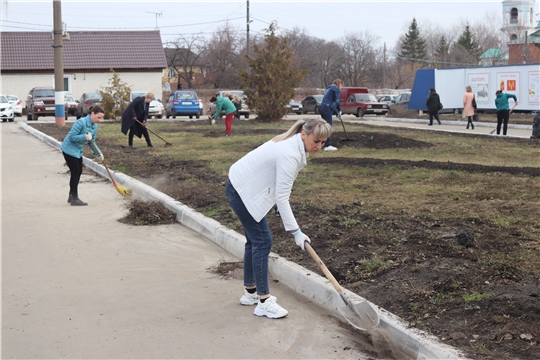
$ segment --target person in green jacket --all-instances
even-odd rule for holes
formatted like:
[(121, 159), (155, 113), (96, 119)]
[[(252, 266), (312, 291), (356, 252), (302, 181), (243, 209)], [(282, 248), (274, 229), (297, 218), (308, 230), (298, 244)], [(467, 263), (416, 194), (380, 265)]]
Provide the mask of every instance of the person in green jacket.
[(516, 95), (511, 94), (507, 94), (502, 92), (502, 90), (497, 90), (496, 93), (495, 103), (497, 111), (497, 126), (496, 130), (498, 135), (500, 135), (501, 125), (503, 123), (503, 135), (507, 135), (507, 130), (509, 118), (510, 110), (509, 103), (508, 99), (510, 98), (514, 99), (516, 105), (518, 104)]
[(215, 97), (215, 96), (210, 99), (210, 103), (215, 103), (217, 104), (216, 108), (216, 112), (213, 119), (212, 124), (214, 124), (221, 114), (221, 111), (224, 110), (226, 115), (225, 121), (226, 131), (225, 136), (231, 136), (232, 122), (233, 118), (236, 111), (236, 107), (228, 97)]

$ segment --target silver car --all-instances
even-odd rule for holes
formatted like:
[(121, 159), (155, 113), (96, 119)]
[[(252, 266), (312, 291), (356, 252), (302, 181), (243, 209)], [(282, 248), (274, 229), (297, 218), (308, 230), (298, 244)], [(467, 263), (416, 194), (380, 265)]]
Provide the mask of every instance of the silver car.
[[(240, 90), (229, 90), (227, 91), (221, 91), (216, 94), (216, 97), (222, 97), (226, 95), (224, 94), (228, 92), (232, 95), (238, 95), (242, 100), (241, 110), (238, 111), (238, 112), (240, 116), (244, 115), (245, 119), (249, 119), (250, 114), (250, 110), (248, 104), (247, 105), (248, 99), (244, 92)], [(217, 106), (216, 104), (211, 104), (210, 107), (210, 117), (214, 117), (215, 115), (216, 110)]]

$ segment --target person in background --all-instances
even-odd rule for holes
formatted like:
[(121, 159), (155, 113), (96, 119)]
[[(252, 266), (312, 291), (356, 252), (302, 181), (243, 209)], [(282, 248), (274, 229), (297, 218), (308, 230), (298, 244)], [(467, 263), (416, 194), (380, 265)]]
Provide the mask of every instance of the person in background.
[(475, 100), (475, 96), (472, 90), (471, 86), (466, 86), (466, 91), (463, 97), (463, 106), (464, 106), (463, 110), (464, 116), (466, 116), (468, 120), (466, 128), (468, 130), (470, 125), (473, 131), (474, 129), (474, 125), (472, 119), (475, 113), (475, 108), (473, 105), (473, 100)]
[(215, 124), (215, 119), (216, 121), (219, 117), (223, 109), (226, 115), (225, 120), (226, 131), (225, 136), (227, 137), (231, 135), (233, 117), (236, 111), (236, 108), (229, 98), (230, 94), (228, 93), (221, 97), (215, 97), (215, 96), (210, 99), (210, 102), (216, 104), (216, 112), (212, 121), (212, 124)]
[(497, 111), (497, 135), (500, 135), (501, 125), (503, 125), (503, 135), (507, 135), (507, 131), (510, 111), (509, 102), (509, 98), (511, 98), (515, 101), (515, 105), (518, 105), (517, 97), (512, 94), (503, 93), (502, 90), (497, 90), (496, 93), (495, 103)]
[(129, 129), (128, 140), (128, 146), (133, 149), (133, 139), (134, 135), (140, 138), (144, 136), (148, 147), (154, 147), (150, 139), (146, 125), (149, 109), (149, 103), (156, 98), (153, 93), (149, 92), (144, 96), (136, 97), (128, 106), (122, 116), (122, 123), (121, 130), (123, 134), (127, 134)]
[[(332, 84), (325, 91), (323, 98), (319, 107), (319, 111), (322, 118), (332, 127), (332, 115), (341, 115), (340, 98), (340, 90), (343, 85), (343, 81), (340, 79), (335, 79)], [(331, 145), (331, 140), (329, 136), (323, 148), (326, 151), (334, 151), (338, 149)]]
[(67, 202), (74, 206), (85, 206), (89, 204), (80, 199), (78, 195), (78, 186), (83, 169), (83, 147), (86, 143), (93, 152), (102, 162), (105, 158), (95, 142), (98, 125), (104, 117), (104, 109), (98, 105), (94, 105), (89, 110), (89, 114), (79, 119), (72, 125), (71, 129), (63, 141), (60, 148), (63, 154), (67, 165), (70, 170), (70, 189)]
[(429, 126), (433, 126), (433, 119), (434, 117), (437, 121), (440, 126), (441, 122), (439, 116), (439, 111), (441, 108), (440, 96), (436, 93), (436, 89), (434, 88), (430, 88), (430, 92), (426, 100), (426, 105), (428, 110), (429, 118), (430, 121)]
[(240, 303), (244, 305), (257, 305), (253, 314), (273, 318), (282, 318), (289, 313), (279, 305), (275, 296), (270, 295), (268, 277), (268, 264), (272, 243), (272, 236), (265, 215), (277, 204), (285, 230), (293, 235), (296, 244), (305, 251), (305, 242), (312, 242), (301, 230), (293, 214), (289, 201), (293, 184), (299, 172), (307, 163), (308, 156), (320, 150), (332, 131), (331, 126), (322, 119), (298, 120), (288, 131), (273, 138), (250, 152), (237, 161), (230, 167), (228, 180), (226, 184), (226, 192), (228, 201), (243, 226), (246, 239), (244, 258), (244, 288)]
[(233, 103), (236, 109), (235, 117), (240, 120), (240, 116), (239, 112), (242, 108), (242, 99), (236, 94), (234, 94), (232, 99), (232, 103)]

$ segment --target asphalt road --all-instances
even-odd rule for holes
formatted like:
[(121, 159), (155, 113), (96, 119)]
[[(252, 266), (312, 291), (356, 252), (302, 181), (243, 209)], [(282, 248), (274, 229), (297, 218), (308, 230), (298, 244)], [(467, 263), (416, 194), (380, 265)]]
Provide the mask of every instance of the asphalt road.
[(354, 332), (320, 308), (276, 282), (271, 283), (272, 292), (289, 312), (287, 318), (275, 320), (254, 316), (252, 307), (241, 306), (238, 302), (242, 289), (241, 274), (236, 273), (232, 279), (225, 279), (207, 270), (221, 261), (239, 261), (213, 243), (181, 225), (143, 226), (128, 226), (117, 221), (124, 213), (123, 201), (110, 182), (94, 175), (88, 169), (84, 171), (79, 190), (81, 199), (89, 203), (88, 207), (71, 207), (67, 202), (69, 174), (61, 153), (22, 130), (16, 122), (25, 121), (18, 117), (15, 123), (2, 123), (0, 136), (2, 161), (2, 359), (16, 358), (23, 359), (143, 358), (148, 359), (179, 358), (340, 359), (368, 359)]

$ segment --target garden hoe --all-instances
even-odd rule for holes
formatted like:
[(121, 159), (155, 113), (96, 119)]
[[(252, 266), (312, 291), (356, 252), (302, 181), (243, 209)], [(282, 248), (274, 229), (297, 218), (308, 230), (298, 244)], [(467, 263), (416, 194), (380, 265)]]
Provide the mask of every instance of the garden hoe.
[(337, 117), (340, 120), (343, 127), (344, 132), (346, 137), (344, 138), (340, 138), (340, 141), (353, 141), (356, 139), (350, 138), (349, 138), (345, 128), (344, 123), (342, 119), (341, 115), (338, 114)]
[(350, 300), (344, 290), (337, 281), (316, 253), (308, 242), (305, 242), (305, 247), (308, 252), (335, 289), (340, 295), (347, 307), (338, 310), (351, 325), (360, 330), (368, 332), (379, 325), (379, 317), (377, 313), (367, 301), (353, 302)]
[[(112, 181), (115, 188), (121, 195), (125, 197), (129, 197), (132, 193), (132, 191), (119, 185), (115, 180), (112, 175), (104, 160), (102, 160), (102, 164), (103, 164), (108, 174)], [(93, 140), (91, 140), (91, 142), (95, 149), (97, 148)]]
[[(516, 106), (519, 104), (516, 102), (509, 112), (509, 114), (511, 114)], [(496, 128), (494, 129), (489, 133), (492, 134), (496, 131)]]
[[(172, 145), (172, 144), (157, 134), (149, 128), (146, 125), (146, 129), (150, 131), (153, 134), (165, 142), (165, 145), (170, 145), (168, 146)], [(140, 125), (144, 126), (143, 123), (138, 120), (136, 120)]]

